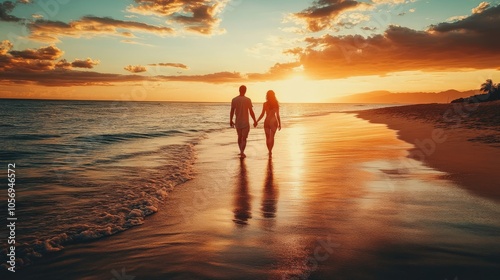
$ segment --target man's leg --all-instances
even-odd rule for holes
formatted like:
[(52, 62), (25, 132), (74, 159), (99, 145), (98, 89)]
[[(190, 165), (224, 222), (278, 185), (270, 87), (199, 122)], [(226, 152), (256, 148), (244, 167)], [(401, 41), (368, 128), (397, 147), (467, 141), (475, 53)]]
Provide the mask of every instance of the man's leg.
[(237, 128), (238, 138), (238, 142), (240, 150), (240, 153), (241, 157), (246, 157), (246, 155), (244, 153), (246, 147), (248, 135), (250, 130), (250, 127), (246, 127), (248, 128), (238, 129)]
[(242, 150), (241, 152), (242, 135), (242, 130), (240, 129), (236, 129), (238, 137), (238, 146), (240, 150), (240, 156), (241, 154)]

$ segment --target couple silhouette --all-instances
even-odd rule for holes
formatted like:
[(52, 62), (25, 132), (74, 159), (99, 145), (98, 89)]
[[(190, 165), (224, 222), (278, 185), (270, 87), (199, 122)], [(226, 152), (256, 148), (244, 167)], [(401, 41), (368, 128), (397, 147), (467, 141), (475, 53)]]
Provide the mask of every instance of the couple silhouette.
[[(238, 144), (240, 151), (240, 157), (245, 158), (246, 156), (244, 152), (245, 150), (250, 129), (249, 115), (251, 116), (254, 122), (253, 126), (257, 127), (260, 120), (265, 116), (264, 124), (264, 128), (266, 136), (266, 144), (271, 158), (272, 154), (272, 150), (274, 146), (274, 139), (276, 131), (281, 129), (281, 122), (279, 110), (279, 103), (275, 95), (274, 91), (270, 90), (266, 93), (266, 101), (263, 105), (262, 112), (258, 119), (256, 119), (251, 99), (245, 96), (247, 89), (243, 84), (239, 89), (239, 96), (232, 98), (230, 116), (230, 126), (236, 129), (238, 137)], [(235, 115), (236, 117), (236, 122), (232, 122)]]

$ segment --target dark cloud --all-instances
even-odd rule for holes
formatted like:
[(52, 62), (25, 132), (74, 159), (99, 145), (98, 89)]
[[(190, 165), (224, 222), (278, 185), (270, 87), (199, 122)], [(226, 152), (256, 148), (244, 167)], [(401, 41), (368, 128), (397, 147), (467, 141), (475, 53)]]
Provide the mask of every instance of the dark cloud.
[(132, 31), (152, 33), (160, 36), (172, 34), (174, 33), (173, 29), (169, 27), (151, 25), (139, 22), (118, 20), (108, 17), (85, 16), (78, 20), (67, 23), (60, 21), (56, 21), (40, 19), (28, 24), (30, 32), (29, 38), (40, 41), (49, 42), (59, 41), (58, 37), (65, 36), (78, 38), (81, 37), (90, 37), (102, 35), (111, 35), (125, 37), (134, 37)]
[(186, 29), (192, 31), (203, 34), (209, 34), (213, 33), (214, 26), (218, 24), (219, 20), (214, 17), (216, 8), (218, 9), (217, 5), (208, 6), (206, 5), (200, 5), (191, 9), (192, 15), (185, 15), (181, 14), (173, 15), (173, 19), (177, 22), (181, 23), (186, 26)]
[(29, 0), (18, 0), (15, 2), (11, 1), (7, 1), (0, 3), (0, 21), (9, 22), (21, 22), (25, 20), (25, 19), (17, 17), (13, 15), (11, 15), (12, 12), (18, 4), (29, 4), (32, 2)]
[(55, 65), (56, 68), (65, 69), (71, 69), (72, 67), (72, 63), (68, 62), (66, 59), (61, 59), (63, 60), (58, 61)]
[(14, 9), (16, 7), (16, 3), (15, 3), (11, 1), (6, 1), (2, 3), (0, 3), (0, 21), (9, 22), (17, 22), (22, 21), (22, 19), (18, 17), (14, 16), (10, 14)]
[(22, 72), (20, 71), (3, 73), (0, 77), (0, 83), (5, 84), (27, 84), (47, 86), (77, 86), (100, 85), (113, 85), (119, 83), (152, 81), (159, 82), (171, 82), (175, 81), (182, 82), (191, 82), (218, 83), (241, 82), (246, 79), (240, 74), (235, 72), (224, 72), (201, 75), (160, 76), (150, 77), (138, 75), (127, 75), (81, 71), (70, 71), (62, 69), (36, 73), (34, 72)]
[(308, 30), (312, 32), (317, 32), (332, 27), (336, 18), (344, 11), (350, 10), (364, 6), (368, 4), (352, 0), (318, 0), (313, 2), (312, 6), (298, 13), (293, 14), (294, 17), (300, 21), (303, 21), (306, 25)]
[(468, 17), (459, 20), (454, 22), (446, 22), (431, 26), (429, 30), (441, 33), (447, 33), (451, 32), (473, 34), (475, 33), (485, 35), (489, 33), (492, 37), (494, 34), (498, 34), (498, 26), (500, 26), (500, 5), (497, 6), (483, 9), (481, 13), (475, 13)]
[(16, 58), (29, 59), (52, 60), (58, 59), (60, 57), (65, 53), (58, 48), (54, 46), (49, 46), (47, 47), (43, 47), (35, 50), (33, 49), (29, 49), (21, 51), (10, 51), (11, 55)]
[(500, 29), (496, 28), (500, 23), (500, 6), (496, 6), (453, 23), (442, 23), (431, 27), (425, 31), (419, 31), (408, 28), (396, 26), (390, 26), (383, 34), (366, 38), (358, 35), (344, 36), (336, 36), (326, 35), (319, 38), (308, 38), (304, 41), (309, 45), (298, 56), (306, 72), (311, 76), (322, 79), (327, 78), (338, 78), (363, 75), (382, 75), (393, 72), (422, 70), (427, 71), (437, 71), (455, 69), (494, 69), (499, 67), (500, 55), (498, 48), (500, 41)]
[(77, 86), (100, 85), (111, 85), (115, 83), (134, 82), (146, 81), (145, 77), (137, 75), (125, 75), (82, 71), (69, 70), (59, 69), (41, 72), (35, 72), (13, 71), (5, 72), (0, 75), (0, 83), (7, 84), (24, 84), (31, 85), (54, 86)]
[(92, 69), (92, 68), (100, 63), (98, 60), (93, 60), (89, 58), (88, 58), (84, 60), (77, 59), (71, 63), (71, 66), (75, 68), (83, 68)]
[(100, 63), (98, 60), (93, 60), (89, 58), (88, 58), (84, 60), (77, 59), (73, 62), (69, 62), (65, 59), (63, 59), (59, 61), (55, 64), (55, 68), (62, 69), (82, 68), (91, 69), (93, 68)]
[(225, 0), (134, 0), (136, 4), (128, 7), (129, 12), (137, 13), (147, 15), (155, 15), (160, 16), (172, 21), (179, 23), (184, 26), (187, 30), (202, 34), (209, 35), (218, 31), (217, 28), (219, 26), (220, 20), (218, 16), (222, 11), (227, 3)]

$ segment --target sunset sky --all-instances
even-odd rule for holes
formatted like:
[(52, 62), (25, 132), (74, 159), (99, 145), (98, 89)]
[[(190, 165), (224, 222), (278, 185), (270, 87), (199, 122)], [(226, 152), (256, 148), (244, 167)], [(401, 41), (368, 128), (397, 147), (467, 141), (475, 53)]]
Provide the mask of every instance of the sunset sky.
[(388, 90), (396, 92), (458, 90), (476, 89), (487, 79), (500, 80), (500, 7), (498, 3), (472, 0), (321, 0), (314, 1), (265, 0), (125, 0), (119, 1), (77, 0), (13, 0), (0, 2), (0, 98), (101, 99), (114, 100), (226, 101), (235, 95), (240, 84), (248, 85), (248, 96), (257, 101), (263, 101), (267, 90), (274, 89), (282, 102), (326, 102), (343, 95), (378, 90)]

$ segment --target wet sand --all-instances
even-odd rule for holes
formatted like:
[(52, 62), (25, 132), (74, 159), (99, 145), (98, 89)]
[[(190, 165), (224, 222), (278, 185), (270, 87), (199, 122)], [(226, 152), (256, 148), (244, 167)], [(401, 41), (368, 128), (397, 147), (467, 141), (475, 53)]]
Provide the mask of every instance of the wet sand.
[(133, 276), (139, 279), (497, 279), (500, 260), (500, 204), (462, 189), (445, 174), (407, 156), (413, 146), (397, 138), (396, 132), (383, 125), (370, 123), (351, 114), (338, 113), (326, 116), (306, 118), (296, 123), (284, 125), (284, 129), (277, 134), (273, 159), (268, 159), (263, 130), (251, 130), (246, 160), (237, 157), (236, 132), (231, 130), (211, 134), (197, 146), (197, 160), (194, 179), (175, 189), (157, 214), (148, 217), (143, 225), (99, 241), (70, 246), (19, 272), (16, 276), (26, 279), (121, 279)]
[(399, 138), (414, 145), (409, 157), (422, 161), (428, 166), (448, 173), (447, 177), (471, 192), (493, 200), (500, 201), (500, 174), (499, 170), (500, 156), (500, 102), (490, 102), (481, 104), (430, 104), (393, 107), (359, 112), (358, 116), (375, 123), (385, 124), (391, 129), (397, 130)]

